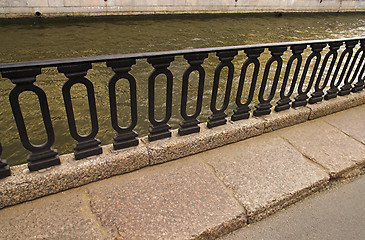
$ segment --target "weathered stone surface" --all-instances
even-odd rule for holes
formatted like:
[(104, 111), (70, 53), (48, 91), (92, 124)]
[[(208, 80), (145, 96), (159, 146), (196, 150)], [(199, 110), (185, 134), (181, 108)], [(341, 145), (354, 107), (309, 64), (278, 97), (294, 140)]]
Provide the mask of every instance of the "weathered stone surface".
[(341, 112), (328, 116), (324, 117), (323, 120), (334, 126), (353, 138), (362, 143), (365, 144), (365, 131), (362, 130), (365, 125), (365, 106), (363, 105), (358, 107), (357, 107)]
[(332, 177), (337, 177), (342, 173), (352, 169), (358, 165), (363, 163), (365, 159), (365, 146), (353, 139), (327, 123), (319, 119), (277, 131), (276, 133), (286, 139), (299, 151), (313, 161), (319, 164), (328, 170)]
[(270, 213), (274, 212), (308, 194), (313, 190), (327, 183), (329, 177), (324, 170), (309, 161), (286, 141), (272, 133), (271, 133), (219, 148), (200, 154), (200, 155), (207, 163), (213, 167), (217, 175), (229, 188), (233, 189), (235, 196), (243, 205), (247, 209), (250, 221), (255, 221)]
[(321, 117), (341, 111), (357, 106), (364, 104), (365, 104), (365, 91), (360, 91), (362, 92), (352, 93), (351, 94), (344, 96), (338, 96), (337, 98), (326, 101), (324, 100), (318, 103), (314, 104), (308, 104), (307, 107), (311, 109), (311, 113), (310, 114), (309, 119), (313, 119)]
[(287, 110), (279, 112), (273, 112), (269, 115), (266, 115), (262, 117), (265, 121), (264, 126), (265, 124), (264, 133), (273, 131), (290, 126), (304, 122), (308, 120), (309, 118), (310, 113), (310, 109), (304, 107), (300, 107), (295, 109), (291, 108)]
[(140, 145), (136, 147), (115, 151), (112, 149), (112, 145), (103, 146), (103, 154), (76, 161), (74, 159), (73, 154), (64, 155), (60, 157), (61, 161), (61, 165), (56, 166), (46, 169), (30, 173), (25, 164), (11, 168), (12, 176), (0, 180), (0, 208), (1, 208), (51, 194), (99, 180), (138, 169), (148, 165), (149, 161), (147, 149), (142, 142)]
[(189, 157), (189, 159), (151, 167), (96, 183), (87, 186), (91, 199), (91, 207), (103, 227), (109, 229), (121, 239), (186, 239), (203, 234), (210, 230), (214, 234), (220, 235), (218, 231), (227, 230), (218, 227), (226, 223), (233, 222), (234, 227), (243, 226), (245, 222), (244, 210), (225, 188), (224, 186), (205, 165), (195, 157)]
[(149, 142), (147, 137), (142, 139), (148, 147), (150, 158), (150, 164), (152, 165), (164, 162), (183, 157), (201, 152), (221, 146), (239, 141), (244, 139), (262, 134), (264, 127), (264, 121), (261, 119), (250, 118), (245, 120), (234, 122), (229, 121), (224, 125), (210, 129), (207, 128), (205, 124), (201, 124), (201, 132), (184, 136), (179, 136), (176, 130), (171, 132), (173, 137), (157, 141)]
[(89, 206), (88, 197), (85, 190), (76, 189), (39, 199), (34, 201), (7, 208), (0, 211), (0, 227), (1, 239), (77, 239), (104, 239), (102, 229), (99, 228), (97, 222), (91, 212)]

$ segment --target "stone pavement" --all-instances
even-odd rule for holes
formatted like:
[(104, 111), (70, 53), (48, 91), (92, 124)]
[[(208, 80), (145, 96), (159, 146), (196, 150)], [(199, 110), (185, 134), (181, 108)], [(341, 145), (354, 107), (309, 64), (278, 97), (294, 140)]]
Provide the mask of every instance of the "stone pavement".
[(365, 240), (365, 230), (364, 226), (365, 222), (365, 171), (364, 174), (349, 183), (331, 186), (331, 188), (311, 196), (306, 199), (283, 210), (259, 222), (254, 223), (234, 232), (224, 236), (220, 240), (262, 240), (266, 239), (273, 240), (293, 239), (298, 240), (342, 240), (346, 239), (357, 240)]
[(214, 239), (246, 225), (257, 221), (327, 186), (332, 182), (357, 176), (365, 166), (365, 105), (357, 107), (245, 140), (167, 163), (144, 168), (140, 170), (111, 178), (0, 210), (0, 239)]

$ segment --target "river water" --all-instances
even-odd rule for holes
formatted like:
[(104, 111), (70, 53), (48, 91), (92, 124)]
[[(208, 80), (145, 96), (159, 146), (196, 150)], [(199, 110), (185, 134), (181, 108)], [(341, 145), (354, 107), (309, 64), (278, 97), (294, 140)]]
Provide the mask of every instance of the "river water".
[[(95, 18), (31, 19), (23, 20), (0, 20), (0, 63), (89, 56), (196, 48), (304, 40), (345, 38), (365, 36), (365, 19), (362, 13), (354, 14), (300, 14), (277, 16), (273, 14), (267, 15), (204, 15), (129, 17)], [(72, 152), (74, 141), (69, 134), (61, 90), (63, 84), (67, 79), (53, 68), (46, 68), (37, 78), (36, 83), (44, 89), (47, 95), (56, 136), (54, 147), (61, 153)], [(3, 153), (1, 157), (7, 159), (10, 165), (23, 164), (28, 153), (21, 145), (10, 107), (8, 96), (13, 86), (9, 80), (0, 78), (1, 86), (0, 140), (3, 146)], [(111, 143), (115, 133), (111, 126), (107, 82), (114, 73), (103, 64), (95, 64), (87, 76), (94, 84), (96, 96), (99, 125), (99, 131), (97, 138), (101, 140), (103, 145)], [(131, 71), (137, 80), (138, 108), (138, 123), (136, 130), (140, 136), (145, 136), (149, 125), (147, 111), (147, 79), (152, 67), (141, 59)], [(20, 98), (22, 108), (31, 141), (36, 144), (44, 143), (45, 135), (36, 97), (29, 93), (23, 93)], [(179, 112), (182, 75), (188, 64), (179, 56), (170, 68), (174, 75), (173, 115), (169, 123), (176, 129), (181, 119)], [(90, 125), (84, 87), (76, 86), (71, 90), (79, 132), (85, 134), (89, 133)], [(203, 107), (200, 120), (205, 121), (210, 114), (209, 105), (214, 69), (219, 61), (213, 54), (203, 63), (207, 73), (204, 94)], [(118, 82), (117, 90), (120, 94), (118, 101), (118, 109), (120, 113), (120, 124), (128, 125), (129, 111), (128, 92), (123, 91), (128, 86)], [(232, 95), (239, 78), (239, 71), (245, 56), (241, 53), (234, 59), (235, 73)], [(156, 86), (163, 95), (164, 79), (158, 81)], [(230, 115), (235, 106), (233, 100), (226, 112)], [(164, 98), (157, 98), (156, 106), (163, 105)], [(266, 51), (261, 57), (264, 61), (270, 56)], [(162, 108), (156, 110), (158, 116), (163, 116)], [(195, 91), (188, 95), (194, 100)], [(191, 83), (191, 89), (197, 86)], [(284, 57), (290, 55), (288, 50)], [(220, 90), (224, 92), (224, 84)], [(195, 110), (193, 104), (190, 110)]]

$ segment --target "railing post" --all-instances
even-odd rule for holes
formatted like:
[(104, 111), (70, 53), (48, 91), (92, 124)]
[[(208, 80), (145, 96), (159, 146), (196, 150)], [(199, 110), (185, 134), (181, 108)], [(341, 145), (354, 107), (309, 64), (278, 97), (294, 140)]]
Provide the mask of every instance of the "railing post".
[[(277, 101), (277, 106), (275, 107), (275, 111), (278, 112), (289, 109), (291, 100), (290, 101), (290, 96), (293, 94), (298, 77), (302, 61), (302, 57), (301, 55), (306, 47), (308, 46), (304, 45), (295, 45), (290, 47), (293, 55), (292, 55), (288, 61), (288, 62), (281, 89), (280, 94), (280, 100)], [(296, 67), (294, 73), (290, 87), (290, 88), (287, 94), (285, 94), (288, 80), (293, 62), (296, 58), (297, 60)]]
[[(309, 55), (306, 61), (302, 74), (300, 82), (298, 88), (298, 94), (295, 98), (295, 100), (292, 104), (292, 107), (306, 106), (307, 104), (308, 94), (313, 84), (319, 64), (320, 64), (321, 55), (320, 53), (322, 50), (326, 45), (325, 43), (318, 43), (314, 44), (311, 44), (312, 53)], [(314, 57), (316, 57), (315, 63), (313, 69), (309, 82), (306, 89), (304, 91), (303, 88), (305, 82), (308, 70), (311, 62)]]
[[(183, 57), (188, 61), (190, 66), (183, 74), (182, 90), (181, 99), (181, 106), (180, 113), (184, 120), (179, 124), (180, 126), (178, 132), (181, 136), (193, 133), (199, 132), (201, 128), (197, 125), (201, 122), (197, 118), (201, 112), (204, 86), (205, 77), (205, 73), (204, 69), (201, 65), (208, 56), (208, 53), (196, 53), (192, 54), (188, 54)], [(187, 108), (186, 110), (187, 102), (188, 88), (189, 78), (190, 74), (194, 71), (198, 71), (199, 75), (199, 82), (197, 98), (195, 113), (191, 115), (187, 115)]]
[[(349, 65), (350, 61), (353, 54), (353, 49), (358, 42), (358, 40), (355, 40), (351, 41), (347, 41), (345, 42), (346, 48), (349, 54), (347, 58), (346, 62), (341, 74), (340, 79), (343, 79), (344, 77), (344, 84), (338, 94), (340, 96), (348, 95), (351, 91), (352, 85), (351, 85), (354, 79), (351, 80), (350, 78), (352, 70), (356, 61), (356, 58), (352, 59), (352, 63), (349, 68)], [(347, 73), (345, 77), (345, 75), (346, 71)]]
[[(128, 72), (131, 70), (132, 65), (136, 64), (136, 59), (131, 59), (129, 60), (119, 60), (107, 61), (107, 66), (112, 68), (115, 74), (109, 81), (109, 94), (111, 117), (112, 125), (114, 129), (117, 133), (113, 140), (114, 149), (120, 149), (128, 147), (139, 145), (138, 134), (133, 130), (137, 124), (137, 101), (136, 82), (135, 78)], [(127, 127), (120, 127), (118, 123), (118, 118), (116, 98), (116, 84), (120, 79), (125, 79), (129, 82), (130, 90), (130, 97), (131, 119), (131, 124)]]
[[(280, 75), (282, 67), (282, 59), (281, 57), (283, 54), (287, 49), (286, 45), (285, 47), (270, 47), (269, 49), (271, 53), (272, 57), (270, 58), (266, 64), (262, 81), (260, 89), (258, 99), (259, 97), (259, 103), (260, 104), (256, 105), (256, 109), (253, 113), (254, 116), (260, 116), (270, 114), (272, 105), (270, 103), (273, 98), (275, 94)], [(274, 78), (270, 92), (270, 94), (267, 99), (264, 99), (264, 95), (267, 81), (272, 63), (276, 61), (277, 62), (277, 66)]]
[[(16, 124), (22, 144), (31, 154), (27, 157), (28, 167), (30, 171), (34, 171), (61, 164), (56, 150), (50, 149), (54, 142), (54, 132), (51, 120), (46, 94), (41, 88), (34, 84), (37, 75), (41, 73), (41, 68), (27, 68), (23, 69), (2, 72), (2, 76), (11, 80), (16, 85), (10, 93), (9, 98)], [(26, 91), (34, 92), (37, 96), (39, 101), (42, 116), (47, 136), (47, 142), (41, 145), (34, 145), (30, 142), (19, 102), (19, 95)]]
[[(74, 148), (75, 159), (77, 160), (91, 156), (101, 154), (103, 149), (99, 146), (101, 142), (97, 139), (95, 139), (98, 131), (98, 125), (96, 108), (95, 99), (94, 89), (91, 81), (86, 78), (87, 71), (92, 68), (91, 63), (79, 63), (81, 64), (64, 65), (58, 66), (58, 71), (65, 74), (68, 79), (64, 84), (62, 90), (67, 118), (71, 136), (77, 141), (76, 145)], [(87, 135), (79, 135), (77, 131), (70, 91), (72, 86), (78, 83), (86, 86), (90, 115), (92, 131)]]
[[(207, 123), (207, 127), (210, 128), (226, 124), (226, 118), (227, 114), (224, 112), (227, 108), (229, 103), (231, 89), (234, 72), (234, 66), (231, 62), (238, 53), (238, 51), (226, 51), (224, 52), (218, 52), (216, 54), (221, 62), (218, 65), (215, 70), (214, 77), (210, 108), (212, 112), (212, 116), (208, 117), (209, 121)], [(219, 84), (220, 76), (221, 72), (224, 67), (228, 67), (228, 75), (226, 83), (226, 87), (224, 101), (222, 107), (218, 110), (216, 106), (217, 102), (217, 96)]]
[[(342, 42), (331, 42), (333, 43), (329, 43), (330, 49), (330, 50), (326, 55), (323, 61), (317, 80), (315, 84), (315, 90), (316, 91), (311, 94), (313, 96), (309, 99), (309, 103), (312, 104), (322, 101), (324, 93), (323, 91), (327, 85), (328, 82), (337, 59), (337, 55), (338, 55), (337, 51), (340, 47), (342, 44)], [(326, 77), (321, 87), (320, 83), (325, 69), (328, 61), (331, 55), (333, 56), (329, 69), (327, 71)]]
[[(231, 118), (232, 121), (236, 121), (249, 118), (250, 114), (250, 109), (249, 105), (253, 98), (258, 75), (259, 71), (260, 63), (258, 59), (260, 55), (264, 50), (264, 48), (255, 48), (251, 49), (246, 49), (244, 50), (248, 58), (246, 60), (243, 64), (242, 67), (239, 82), (236, 98), (236, 103), (237, 107), (234, 111), (234, 113)], [(254, 70), (251, 82), (249, 93), (247, 99), (244, 103), (241, 102), (244, 84), (246, 76), (247, 69), (250, 64), (254, 64)]]
[[(365, 55), (365, 40), (360, 40), (360, 48), (356, 54), (362, 52), (362, 55), (353, 77), (354, 79), (351, 81), (354, 81), (357, 75), (357, 74), (360, 70), (359, 76), (358, 74), (358, 79), (357, 83), (354, 84), (354, 86), (351, 91), (355, 93), (356, 92), (362, 91), (364, 87), (364, 79), (363, 75), (365, 70), (365, 64), (363, 65), (362, 65), (364, 61)], [(361, 67), (361, 71), (360, 69)]]
[[(11, 172), (9, 167), (5, 159), (1, 159), (1, 156), (0, 159), (0, 179), (7, 177), (11, 175)], [(0, 157), (2, 153), (2, 146), (0, 142)]]
[[(148, 91), (149, 113), (149, 120), (152, 125), (149, 129), (149, 133), (148, 137), (149, 141), (154, 141), (160, 139), (171, 137), (171, 132), (168, 130), (172, 127), (167, 123), (171, 117), (172, 111), (172, 96), (173, 80), (173, 76), (171, 72), (168, 68), (173, 60), (174, 62), (174, 56), (164, 56), (162, 57), (156, 57), (148, 58), (148, 61), (154, 68), (153, 72), (150, 75), (148, 81)], [(165, 118), (161, 120), (155, 120), (155, 83), (156, 77), (161, 74), (163, 74), (167, 77), (166, 98)]]

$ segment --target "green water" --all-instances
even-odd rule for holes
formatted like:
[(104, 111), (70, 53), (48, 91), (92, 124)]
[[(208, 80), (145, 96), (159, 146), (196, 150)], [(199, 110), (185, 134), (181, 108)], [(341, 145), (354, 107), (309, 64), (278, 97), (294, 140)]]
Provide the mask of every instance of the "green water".
[[(364, 14), (301, 14), (278, 17), (274, 15), (233, 15), (165, 16), (101, 18), (59, 19), (39, 19), (19, 21), (0, 20), (0, 63), (87, 56), (184, 49), (289, 41), (344, 38), (365, 36), (365, 21)], [(61, 153), (72, 152), (74, 141), (69, 134), (61, 90), (63, 84), (67, 79), (54, 68), (46, 68), (37, 78), (36, 84), (43, 88), (47, 95), (56, 136), (54, 147)], [(0, 140), (3, 146), (3, 153), (1, 157), (7, 159), (10, 165), (24, 163), (28, 153), (21, 145), (10, 107), (8, 96), (13, 86), (9, 80), (1, 79), (1, 90)], [(111, 143), (115, 133), (111, 126), (107, 83), (114, 73), (102, 63), (93, 65), (93, 69), (89, 71), (87, 76), (93, 83), (95, 88), (99, 125), (99, 131), (97, 138), (101, 140), (103, 145)], [(135, 130), (142, 136), (147, 135), (149, 126), (147, 110), (147, 77), (153, 69), (145, 60), (138, 60), (136, 66), (131, 70), (137, 81), (138, 107), (138, 125)], [(35, 144), (44, 143), (45, 133), (35, 94), (23, 93), (20, 98), (22, 108), (31, 141)], [(176, 129), (180, 120), (180, 103), (182, 75), (188, 65), (182, 57), (177, 57), (169, 69), (174, 73), (173, 102), (173, 115), (169, 123)], [(79, 133), (86, 134), (90, 131), (90, 126), (84, 86), (73, 86), (72, 91), (73, 102)], [(214, 70), (218, 62), (217, 57), (212, 53), (204, 63), (206, 77), (202, 112), (199, 119), (204, 122), (211, 113), (209, 108)], [(129, 125), (129, 92), (124, 90), (129, 86), (121, 81), (117, 84), (119, 120), (121, 126)], [(226, 112), (230, 115), (235, 107), (234, 98), (241, 66), (246, 57), (242, 52), (234, 59), (235, 71), (231, 104)], [(156, 96), (164, 96), (164, 79), (160, 78), (156, 84)], [(164, 115), (163, 107), (164, 98), (157, 98), (156, 106), (163, 106), (155, 111), (160, 118)], [(197, 84), (191, 81), (189, 97), (194, 103)], [(266, 50), (260, 58), (262, 60), (261, 69), (270, 55)], [(189, 109), (190, 113), (194, 112), (195, 106), (192, 102)], [(224, 92), (225, 84), (220, 84), (220, 93)], [(290, 55), (288, 50), (283, 57), (285, 61)], [(226, 70), (221, 73), (222, 80), (227, 75)], [(192, 79), (198, 78), (192, 73)], [(308, 55), (308, 49), (303, 55)]]

